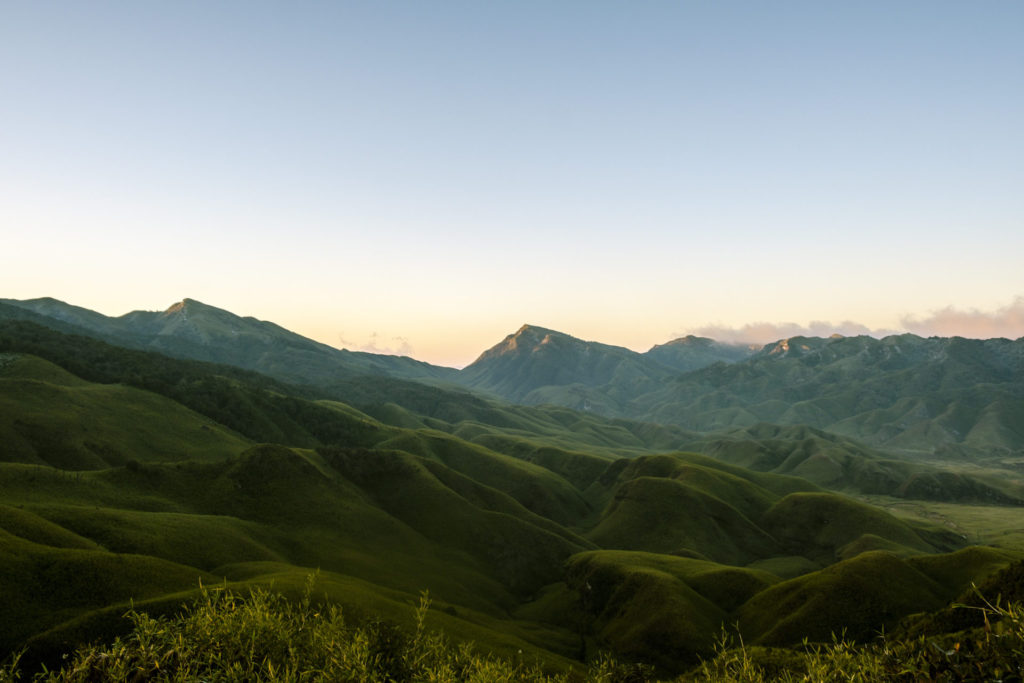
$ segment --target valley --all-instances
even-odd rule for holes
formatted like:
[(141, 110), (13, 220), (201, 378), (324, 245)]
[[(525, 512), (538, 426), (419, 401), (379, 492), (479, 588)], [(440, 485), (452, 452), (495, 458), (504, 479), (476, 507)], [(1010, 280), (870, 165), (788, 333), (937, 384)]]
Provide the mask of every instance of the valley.
[(680, 676), (714, 655), (723, 629), (759, 648), (831, 642), (834, 632), (861, 643), (943, 609), (1024, 557), (1024, 340), (899, 337), (795, 338), (754, 349), (689, 336), (640, 353), (526, 325), (459, 371), (401, 357), (335, 350), (282, 328), (187, 299), (160, 313), (136, 312), (115, 319), (46, 298), (0, 302), (0, 588), (7, 616), (0, 627), (0, 653), (22, 652), (23, 667), (53, 666), (80, 645), (129, 633), (128, 608), (170, 618), (210, 586), (240, 593), (266, 587), (300, 601), (311, 578), (316, 599), (341, 607), (355, 623), (385, 620), (407, 629), (423, 590), (431, 596), (428, 623), (456, 642), (472, 642), (478, 651), (562, 673), (592, 665), (604, 654), (644, 665), (658, 677)]

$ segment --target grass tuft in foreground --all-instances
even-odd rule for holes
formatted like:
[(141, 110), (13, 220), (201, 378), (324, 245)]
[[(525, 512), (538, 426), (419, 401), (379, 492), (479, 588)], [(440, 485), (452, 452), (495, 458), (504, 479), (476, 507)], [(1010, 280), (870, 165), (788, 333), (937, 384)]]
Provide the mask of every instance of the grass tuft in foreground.
[(933, 637), (906, 639), (883, 637), (875, 644), (859, 645), (835, 636), (831, 644), (811, 645), (804, 643), (802, 652), (773, 648), (746, 648), (741, 641), (734, 647), (730, 637), (723, 635), (716, 656), (682, 679), (688, 681), (711, 681), (715, 683), (767, 683), (771, 681), (821, 683), (843, 682), (858, 683), (914, 683), (925, 681), (932, 683), (982, 682), (999, 681), (1006, 683), (1024, 681), (1024, 605), (1015, 602), (1004, 606), (990, 603), (979, 595), (983, 607), (961, 606), (965, 609), (980, 611), (984, 626), (970, 630)]
[[(38, 683), (125, 681), (504, 681), (637, 683), (654, 679), (654, 670), (641, 665), (624, 665), (603, 656), (584, 671), (549, 672), (529, 663), (504, 661), (475, 652), (470, 644), (455, 645), (426, 625), (430, 602), (425, 592), (416, 611), (415, 627), (408, 632), (382, 621), (354, 625), (346, 622), (339, 607), (312, 601), (315, 576), (310, 578), (304, 598), (297, 602), (259, 587), (244, 596), (227, 590), (203, 589), (199, 599), (176, 617), (153, 618), (137, 611), (128, 612), (134, 630), (110, 645), (83, 647), (70, 656), (63, 668), (22, 677), (16, 656), (0, 667), (0, 683), (28, 680)], [(859, 646), (839, 638), (826, 645), (804, 645), (802, 650), (746, 646), (723, 634), (717, 655), (676, 681), (709, 681), (719, 683), (813, 682), (1024, 681), (1024, 608), (1019, 602), (1004, 606), (982, 600), (983, 607), (966, 607), (980, 611), (984, 626), (955, 634), (911, 639), (884, 638), (872, 645)]]
[[(312, 577), (302, 600), (297, 603), (266, 589), (254, 588), (244, 596), (228, 590), (203, 588), (198, 599), (177, 617), (157, 618), (132, 610), (126, 615), (132, 621), (132, 632), (108, 645), (79, 648), (59, 671), (43, 671), (23, 680), (16, 657), (0, 669), (0, 682), (24, 680), (52, 683), (107, 681), (383, 681), (568, 681), (565, 675), (550, 676), (536, 666), (499, 660), (475, 652), (470, 644), (453, 645), (442, 635), (425, 627), (430, 600), (425, 592), (416, 611), (415, 627), (410, 631), (379, 621), (356, 625), (347, 623), (339, 606), (316, 603), (312, 598), (314, 582)], [(600, 668), (610, 672), (616, 665), (609, 661)]]

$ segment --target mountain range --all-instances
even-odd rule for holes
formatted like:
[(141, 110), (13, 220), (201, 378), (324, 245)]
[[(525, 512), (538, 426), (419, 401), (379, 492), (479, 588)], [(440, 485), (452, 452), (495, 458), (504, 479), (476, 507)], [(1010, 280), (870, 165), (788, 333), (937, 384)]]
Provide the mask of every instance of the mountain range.
[(375, 375), (419, 379), (452, 377), (456, 371), (404, 357), (340, 350), (291, 332), (273, 323), (242, 316), (187, 298), (160, 312), (134, 311), (118, 317), (110, 317), (49, 298), (25, 301), (0, 299), (5, 308), (0, 315), (9, 318), (22, 317), (14, 308), (38, 315), (37, 322), (58, 321), (86, 334), (126, 347), (158, 351), (172, 356), (227, 363), (257, 371), (288, 382), (322, 384), (359, 375)]
[[(703, 340), (678, 340), (641, 354), (527, 326), (487, 351), (458, 375), (461, 381), (474, 388), (486, 390), (506, 400), (534, 404), (551, 403), (606, 415), (674, 425), (692, 430), (707, 431), (749, 427), (762, 422), (789, 425), (807, 425), (857, 439), (885, 450), (907, 454), (986, 456), (1019, 452), (1024, 445), (1024, 340), (999, 339), (923, 338), (908, 334), (877, 339), (871, 337), (793, 338), (771, 343), (753, 353)], [(689, 371), (670, 370), (665, 362), (667, 347), (687, 360)]]
[(788, 339), (753, 349), (688, 336), (640, 353), (526, 325), (459, 371), (400, 357), (336, 350), (279, 327), (186, 299), (163, 312), (137, 312), (113, 318), (50, 299), (0, 302), (0, 585), (8, 616), (0, 627), (0, 651), (28, 647), (27, 661), (55, 663), (70, 646), (123, 632), (122, 614), (130, 603), (158, 614), (174, 611), (202, 583), (247, 587), (272, 584), (294, 594), (317, 566), (322, 592), (354, 613), (402, 621), (404, 606), (424, 588), (435, 598), (434, 622), (458, 639), (471, 639), (501, 656), (523, 653), (559, 670), (606, 650), (679, 673), (710, 652), (723, 623), (758, 645), (794, 645), (805, 637), (822, 643), (840, 629), (861, 640), (913, 613), (937, 610), (1000, 568), (1024, 557), (1020, 512), (1024, 497), (1024, 340), (923, 339), (916, 336)]
[(907, 334), (877, 339), (868, 336), (784, 339), (757, 349), (689, 336), (654, 347), (645, 353), (580, 339), (545, 328), (524, 325), (461, 370), (431, 365), (411, 358), (335, 349), (268, 323), (186, 299), (161, 312), (137, 311), (113, 318), (51, 299), (0, 300), (0, 318), (24, 318), (131, 348), (154, 350), (177, 357), (234, 365), (295, 385), (309, 386), (356, 404), (409, 402), (416, 411), (436, 414), (439, 405), (462, 406), (471, 401), (464, 390), (499, 401), (532, 406), (560, 406), (595, 415), (677, 427), (690, 432), (739, 434), (761, 423), (810, 427), (852, 439), (891, 458), (941, 459), (957, 461), (1014, 457), (1024, 451), (1024, 340), (928, 338)]

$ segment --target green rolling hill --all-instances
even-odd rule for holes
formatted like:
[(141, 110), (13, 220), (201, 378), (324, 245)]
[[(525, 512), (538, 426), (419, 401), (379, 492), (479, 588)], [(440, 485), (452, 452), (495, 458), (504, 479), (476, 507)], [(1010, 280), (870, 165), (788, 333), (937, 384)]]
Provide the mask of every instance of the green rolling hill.
[(1024, 500), (1024, 483), (1016, 472), (1004, 470), (997, 462), (976, 467), (972, 462), (940, 460), (926, 462), (918, 458), (909, 458), (870, 447), (853, 439), (802, 425), (783, 426), (759, 423), (753, 426), (706, 434), (683, 444), (684, 448), (709, 455), (719, 460), (755, 470), (802, 477), (826, 488), (857, 494), (872, 494), (916, 499), (984, 504), (1020, 505)]
[[(984, 507), (1011, 526), (1023, 490), (1012, 449), (1017, 342), (968, 343), (964, 340), (794, 340), (751, 356), (693, 339), (674, 346), (697, 348), (712, 365), (681, 374), (685, 353), (670, 361), (526, 327), (475, 368), (476, 389), (416, 382), (396, 369), (370, 376), (341, 369), (311, 382), (290, 371), (259, 374), (247, 354), (265, 344), (287, 346), (282, 363), (300, 348), (259, 321), (249, 322), (236, 359), (226, 338), (235, 319), (189, 301), (154, 324), (148, 314), (121, 318), (119, 335), (156, 335), (221, 349), (227, 362), (214, 363), (141, 343), (123, 346), (96, 338), (105, 318), (47, 301), (30, 309), (0, 304), (0, 591), (5, 607), (0, 652), (28, 648), (25, 662), (53, 662), (74, 645), (124, 632), (131, 626), (120, 617), (131, 603), (157, 614), (174, 614), (204, 583), (242, 590), (268, 585), (295, 597), (315, 571), (320, 599), (342, 605), (356, 619), (383, 618), (407, 625), (421, 590), (430, 590), (433, 621), (455, 640), (473, 640), (480, 649), (562, 670), (607, 651), (675, 674), (710, 654), (723, 626), (762, 646), (796, 646), (804, 637), (826, 642), (839, 630), (860, 641), (914, 613), (940, 611), (964, 591), (1024, 556), (1024, 548), (968, 546), (964, 535), (935, 519), (902, 518), (864, 501), (866, 496)], [(838, 420), (825, 425), (746, 423), (744, 415), (838, 416), (844, 407), (881, 428), (917, 409), (918, 391), (934, 424), (964, 437), (944, 442), (925, 428), (917, 455), (955, 448), (962, 461), (922, 461), (907, 449), (890, 451)], [(735, 416), (739, 424), (716, 432), (638, 419), (643, 401), (660, 392), (680, 400), (691, 390), (692, 422), (704, 415)], [(557, 405), (518, 405), (495, 397), (514, 390), (529, 404), (549, 385), (600, 393), (615, 385), (607, 400), (637, 415), (617, 418)], [(555, 378), (568, 384), (529, 386)]]
[(156, 394), (127, 386), (89, 383), (40, 358), (12, 355), (0, 356), (0, 438), (4, 443), (2, 461), (46, 465), (68, 470), (98, 469), (123, 465), (130, 461), (204, 461), (221, 460), (247, 447), (246, 439), (208, 418)]

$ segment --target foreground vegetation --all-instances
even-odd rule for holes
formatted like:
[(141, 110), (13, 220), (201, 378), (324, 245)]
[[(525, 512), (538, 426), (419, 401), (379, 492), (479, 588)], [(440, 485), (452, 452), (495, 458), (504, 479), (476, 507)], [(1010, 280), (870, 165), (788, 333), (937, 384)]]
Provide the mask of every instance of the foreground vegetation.
[[(289, 600), (280, 593), (257, 588), (244, 595), (224, 589), (202, 589), (200, 598), (178, 615), (157, 617), (133, 610), (125, 616), (132, 622), (132, 632), (106, 645), (81, 647), (58, 669), (27, 673), (20, 669), (17, 655), (0, 667), (0, 682), (27, 680), (40, 682), (133, 681), (546, 681), (553, 683), (578, 681), (637, 682), (657, 679), (657, 672), (648, 666), (619, 662), (601, 655), (587, 668), (551, 671), (534, 662), (500, 659), (475, 651), (470, 643), (456, 645), (428, 625), (430, 599), (422, 594), (411, 630), (381, 620), (351, 624), (339, 607), (315, 600), (315, 577), (311, 576), (302, 600)], [(804, 681), (1021, 681), (1024, 674), (1024, 610), (1020, 603), (992, 604), (976, 593), (979, 606), (961, 605), (981, 626), (939, 636), (885, 637), (865, 647), (837, 638), (830, 645), (807, 645), (795, 650), (743, 646), (724, 634), (717, 655), (676, 680), (729, 682)]]

